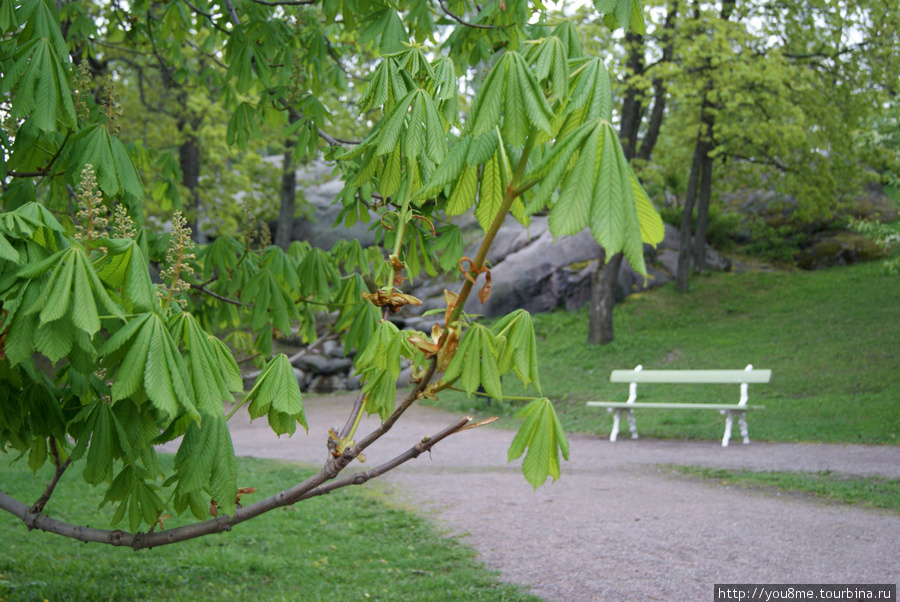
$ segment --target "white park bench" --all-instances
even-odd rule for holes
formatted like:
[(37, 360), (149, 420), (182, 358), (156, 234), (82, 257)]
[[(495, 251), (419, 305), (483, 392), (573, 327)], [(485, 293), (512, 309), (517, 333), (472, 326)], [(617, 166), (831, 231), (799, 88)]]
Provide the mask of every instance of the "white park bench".
[[(609, 382), (618, 383), (630, 383), (630, 395), (626, 402), (588, 401), (587, 405), (593, 407), (605, 407), (611, 412), (615, 412), (610, 441), (616, 441), (622, 414), (626, 412), (633, 440), (638, 438), (633, 409), (638, 408), (649, 408), (674, 410), (687, 409), (700, 409), (717, 410), (726, 415), (726, 425), (722, 445), (727, 448), (731, 435), (733, 419), (737, 414), (744, 444), (750, 443), (745, 415), (746, 410), (765, 409), (764, 406), (748, 405), (748, 384), (768, 383), (771, 377), (771, 369), (754, 370), (751, 364), (743, 370), (645, 370), (639, 365), (633, 370), (613, 370)], [(740, 384), (740, 400), (735, 404), (689, 403), (636, 403), (637, 383), (650, 384)]]

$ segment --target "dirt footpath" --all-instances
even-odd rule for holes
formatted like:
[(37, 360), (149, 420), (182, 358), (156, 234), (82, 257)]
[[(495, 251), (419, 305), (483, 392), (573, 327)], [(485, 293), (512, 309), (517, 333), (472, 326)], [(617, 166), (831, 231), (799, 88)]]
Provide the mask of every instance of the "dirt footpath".
[[(503, 580), (528, 586), (531, 592), (549, 600), (710, 600), (715, 583), (898, 583), (900, 579), (900, 516), (887, 512), (822, 502), (803, 495), (761, 493), (678, 476), (657, 466), (664, 463), (761, 470), (830, 470), (852, 474), (900, 477), (900, 447), (810, 444), (753, 443), (722, 448), (719, 443), (621, 439), (615, 445), (604, 439), (578, 435), (570, 437), (570, 461), (563, 464), (563, 478), (533, 491), (520, 472), (519, 462), (507, 465), (506, 454), (514, 432), (485, 427), (462, 432), (437, 445), (429, 457), (423, 456), (382, 477), (383, 486), (397, 501), (424, 514), (438, 526), (476, 549), (486, 564), (500, 572)], [(310, 434), (277, 439), (262, 419), (251, 425), (244, 414), (234, 417), (231, 427), (237, 455), (282, 459), (320, 465), (325, 461), (326, 429), (342, 426), (354, 399), (349, 395), (305, 399)], [(413, 407), (386, 437), (367, 450), (368, 466), (382, 463), (457, 420), (458, 416), (430, 408)], [(378, 424), (370, 418), (359, 427), (362, 435)]]

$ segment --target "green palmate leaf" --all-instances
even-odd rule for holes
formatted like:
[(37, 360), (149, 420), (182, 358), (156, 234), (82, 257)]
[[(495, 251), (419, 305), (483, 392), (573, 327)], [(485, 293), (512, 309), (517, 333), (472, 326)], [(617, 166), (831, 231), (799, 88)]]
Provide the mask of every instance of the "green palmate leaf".
[(400, 356), (404, 339), (395, 325), (389, 321), (385, 320), (379, 323), (372, 337), (364, 349), (357, 356), (355, 360), (356, 372), (360, 374), (371, 368), (389, 372), (395, 380), (399, 375), (400, 369)]
[(537, 348), (536, 339), (530, 314), (524, 310), (520, 309), (502, 318), (493, 326), (492, 330), (498, 340), (505, 341), (500, 350), (498, 368), (502, 375), (513, 369), (524, 385), (532, 384), (537, 391), (541, 393), (538, 371)]
[(269, 415), (269, 421), (277, 435), (287, 434), (292, 435), (295, 431), (298, 422), (308, 430), (302, 403), (302, 396), (299, 389), (297, 378), (286, 355), (280, 354), (271, 359), (257, 378), (252, 390), (246, 395), (245, 400), (251, 402), (248, 410), (252, 419), (258, 418), (264, 415)]
[(171, 419), (185, 412), (195, 417), (199, 416), (189, 389), (192, 385), (176, 344), (161, 317), (153, 313), (146, 313), (135, 318), (110, 338), (98, 353), (104, 357), (103, 365), (108, 368), (118, 364), (112, 389), (113, 402), (140, 394), (150, 399), (154, 406), (163, 412)]
[(639, 0), (593, 0), (593, 3), (598, 12), (604, 15), (604, 20), (611, 29), (615, 29), (619, 27), (625, 28), (642, 35), (646, 34), (646, 27), (642, 12), (642, 6)]
[(365, 408), (368, 414), (378, 414), (382, 421), (386, 420), (394, 410), (396, 402), (396, 385), (397, 377), (392, 375), (391, 371), (378, 368), (370, 368), (364, 372), (365, 383), (361, 391), (365, 397)]
[(136, 241), (132, 240), (124, 240), (102, 239), (107, 249), (107, 254), (98, 266), (98, 277), (113, 290), (120, 290), (126, 309), (133, 313), (141, 313), (151, 310), (155, 300), (154, 286), (149, 276), (147, 260)]
[(474, 136), (490, 131), (499, 126), (504, 141), (514, 146), (522, 146), (531, 126), (549, 134), (551, 130), (550, 124), (554, 115), (534, 76), (521, 56), (516, 52), (509, 51), (505, 53), (491, 70), (474, 100), (466, 131)]
[(176, 509), (183, 509), (189, 506), (198, 519), (206, 518), (208, 506), (198, 502), (199, 492), (205, 490), (211, 499), (216, 501), (220, 513), (233, 515), (237, 490), (236, 481), (236, 467), (232, 442), (224, 417), (221, 413), (205, 416), (200, 423), (190, 422), (176, 456), (175, 465), (177, 483), (175, 491)]
[(640, 273), (646, 273), (641, 242), (653, 244), (660, 242), (664, 233), (661, 220), (638, 185), (626, 160), (616, 133), (607, 121), (597, 120), (580, 126), (559, 142), (525, 178), (542, 180), (540, 187), (532, 202), (543, 204), (558, 187), (563, 188), (559, 198), (551, 211), (549, 222), (551, 230), (556, 236), (575, 234), (588, 225), (592, 234), (610, 256), (623, 250), (631, 265)]
[[(11, 109), (11, 117), (20, 119), (28, 116), (32, 126), (43, 132), (52, 132), (57, 130), (57, 121), (65, 128), (75, 127), (75, 113), (68, 84), (65, 68), (62, 62), (67, 55), (67, 50), (61, 56), (58, 49), (45, 37), (35, 37), (17, 49), (16, 62), (0, 84), (0, 93), (16, 92)], [(41, 14), (43, 10), (37, 9), (34, 14)]]
[(526, 61), (534, 65), (534, 75), (539, 82), (548, 82), (553, 95), (558, 99), (563, 100), (568, 96), (569, 81), (568, 64), (569, 56), (560, 37), (554, 37), (544, 38), (530, 46), (524, 57)]
[(584, 56), (584, 54), (577, 26), (571, 20), (564, 20), (552, 31), (552, 35), (560, 39), (568, 59), (578, 59)]
[(204, 279), (210, 278), (213, 274), (216, 269), (220, 275), (230, 273), (237, 265), (239, 255), (243, 252), (243, 248), (239, 242), (232, 237), (222, 236), (202, 248), (198, 254), (198, 258), (202, 263), (203, 268), (202, 272)]
[(141, 224), (143, 217), (143, 206), (140, 202), (144, 195), (144, 190), (134, 165), (127, 152), (119, 139), (109, 134), (105, 126), (94, 124), (82, 130), (72, 137), (69, 145), (71, 158), (67, 172), (67, 180), (75, 186), (78, 182), (85, 164), (91, 164), (96, 175), (98, 185), (103, 193), (110, 197), (121, 197), (135, 222)]
[(450, 224), (437, 230), (437, 238), (432, 239), (429, 243), (429, 251), (434, 257), (440, 251), (438, 262), (442, 270), (449, 271), (457, 267), (458, 263), (464, 252), (464, 246), (461, 229), (458, 226)]
[(503, 175), (503, 171), (500, 165), (499, 153), (484, 165), (479, 190), (479, 202), (474, 214), (482, 228), (487, 232), (490, 228), (503, 203), (506, 186)]
[(313, 248), (306, 255), (298, 267), (301, 294), (305, 297), (316, 295), (316, 300), (326, 301), (330, 294), (330, 283), (338, 282), (340, 275), (330, 256), (321, 249)]
[(27, 266), (18, 272), (19, 277), (28, 279), (38, 277), (46, 270), (49, 259), (53, 259), (56, 265), (43, 288), (42, 294), (33, 306), (28, 309), (29, 313), (40, 312), (41, 324), (57, 320), (70, 311), (74, 326), (92, 336), (100, 330), (98, 305), (113, 315), (123, 316), (121, 308), (111, 300), (84, 250), (79, 247), (71, 247), (40, 263)]
[(360, 33), (360, 41), (366, 43), (380, 36), (379, 52), (383, 55), (398, 53), (404, 51), (404, 43), (408, 43), (409, 37), (396, 10), (388, 7), (370, 14), (366, 19), (370, 24)]
[[(223, 400), (232, 400), (231, 388), (226, 380), (226, 374), (240, 371), (230, 352), (226, 355), (218, 352), (211, 343), (213, 337), (203, 330), (193, 315), (185, 311), (176, 315), (171, 321), (171, 331), (174, 338), (182, 347), (183, 357), (198, 409), (203, 414), (212, 414), (221, 413)], [(224, 359), (228, 363), (224, 365), (220, 364)]]
[(248, 282), (242, 296), (245, 303), (253, 305), (250, 325), (255, 330), (259, 330), (270, 324), (283, 333), (291, 333), (291, 320), (299, 321), (300, 317), (290, 293), (271, 271), (261, 268)]
[(357, 103), (358, 108), (364, 112), (374, 107), (383, 106), (385, 114), (391, 111), (397, 101), (410, 91), (406, 84), (406, 80), (401, 76), (397, 61), (393, 58), (388, 57), (380, 62), (371, 76), (370, 81), (362, 95)]
[(559, 137), (564, 137), (570, 132), (583, 124), (598, 119), (610, 122), (612, 118), (612, 98), (611, 87), (607, 68), (600, 59), (594, 58), (583, 64), (572, 74), (570, 82), (571, 89), (569, 102), (565, 108), (565, 118), (559, 133)]
[(499, 350), (493, 333), (483, 325), (475, 324), (469, 328), (461, 339), (457, 350), (446, 371), (442, 381), (451, 382), (458, 380), (463, 389), (470, 395), (481, 387), (493, 398), (502, 399), (502, 391), (498, 361)]
[(378, 327), (379, 322), (382, 318), (380, 310), (374, 305), (367, 301), (360, 301), (348, 310), (344, 310), (334, 329), (339, 332), (346, 331), (343, 340), (345, 356), (353, 348), (360, 350), (365, 349)]
[(519, 458), (528, 449), (522, 468), (525, 476), (535, 489), (546, 481), (549, 475), (555, 480), (560, 477), (560, 453), (564, 459), (568, 461), (569, 447), (566, 436), (552, 403), (547, 397), (532, 401), (515, 415), (526, 420), (515, 437), (508, 451), (508, 461)]

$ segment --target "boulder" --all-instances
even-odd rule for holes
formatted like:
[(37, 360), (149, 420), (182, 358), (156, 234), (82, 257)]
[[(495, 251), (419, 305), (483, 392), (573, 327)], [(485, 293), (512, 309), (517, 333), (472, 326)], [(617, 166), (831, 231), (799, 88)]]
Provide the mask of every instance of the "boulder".
[(845, 232), (839, 232), (832, 235), (822, 235), (812, 245), (800, 252), (797, 259), (798, 266), (807, 270), (813, 270), (876, 260), (885, 257), (885, 251), (872, 239), (857, 233)]
[(349, 358), (327, 356), (315, 354), (307, 354), (296, 359), (293, 363), (298, 367), (307, 373), (314, 376), (323, 375), (336, 375), (349, 373), (353, 366), (353, 361)]

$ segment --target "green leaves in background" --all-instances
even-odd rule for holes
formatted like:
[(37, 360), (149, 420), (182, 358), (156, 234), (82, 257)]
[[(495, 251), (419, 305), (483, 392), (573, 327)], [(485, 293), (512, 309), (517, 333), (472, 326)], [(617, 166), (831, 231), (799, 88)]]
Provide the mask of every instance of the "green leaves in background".
[(560, 421), (551, 401), (547, 397), (534, 400), (517, 412), (516, 416), (525, 420), (508, 451), (508, 460), (511, 461), (518, 458), (528, 450), (522, 465), (524, 476), (535, 489), (544, 483), (549, 475), (555, 480), (560, 477), (560, 453), (566, 461), (569, 455), (569, 445)]
[(252, 420), (266, 415), (273, 431), (279, 435), (285, 434), (292, 435), (296, 430), (297, 422), (307, 430), (308, 428), (302, 404), (302, 398), (297, 379), (289, 360), (284, 354), (278, 354), (268, 362), (256, 380), (252, 389), (245, 397), (244, 402), (250, 402), (249, 413)]

